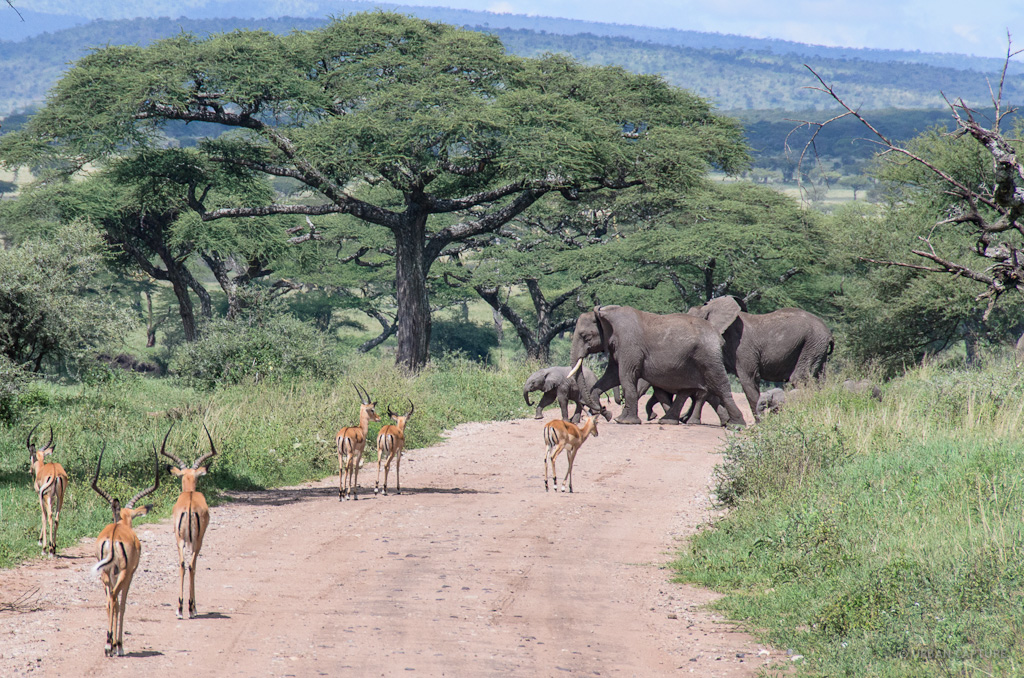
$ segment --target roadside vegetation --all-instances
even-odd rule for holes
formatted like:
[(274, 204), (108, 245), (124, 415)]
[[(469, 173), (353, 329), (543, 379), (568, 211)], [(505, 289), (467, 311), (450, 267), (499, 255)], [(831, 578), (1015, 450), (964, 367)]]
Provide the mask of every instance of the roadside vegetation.
[(789, 651), (802, 676), (930, 676), (1019, 675), (1024, 665), (1024, 615), (1020, 603), (1024, 571), (1019, 555), (1024, 544), (1021, 511), (1024, 501), (1023, 450), (1019, 443), (1024, 430), (1024, 387), (1013, 359), (990, 356), (970, 367), (931, 361), (886, 384), (881, 401), (844, 391), (837, 382), (792, 403), (748, 432), (731, 438), (716, 480), (718, 498), (729, 514), (705, 528), (673, 564), (680, 578), (727, 593), (715, 606), (732, 618), (740, 620), (771, 647)]

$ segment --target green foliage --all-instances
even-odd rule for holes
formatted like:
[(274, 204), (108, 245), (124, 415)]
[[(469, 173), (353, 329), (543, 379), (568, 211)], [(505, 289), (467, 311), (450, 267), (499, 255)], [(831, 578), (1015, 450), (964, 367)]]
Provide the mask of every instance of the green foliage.
[(216, 319), (207, 324), (199, 340), (178, 346), (172, 356), (171, 369), (185, 384), (201, 390), (266, 380), (277, 381), (293, 379), (297, 377), (322, 378), (332, 375), (337, 368), (335, 356), (324, 335), (308, 324), (279, 310), (249, 307), (235, 319)]
[(0, 353), (13, 363), (39, 371), (43, 366), (66, 367), (80, 363), (99, 345), (120, 336), (127, 327), (127, 317), (94, 286), (102, 264), (102, 244), (96, 234), (80, 223), (59, 228), (50, 239), (27, 241), (15, 247), (0, 250)]
[[(739, 480), (758, 478), (759, 484), (731, 496), (734, 507), (727, 518), (704, 530), (675, 564), (682, 577), (727, 592), (719, 608), (762, 631), (765, 642), (804, 655), (799, 673), (820, 676), (968, 675), (976, 668), (993, 675), (1015, 675), (1024, 661), (1021, 649), (1024, 621), (1018, 598), (1024, 576), (1017, 554), (1024, 543), (1018, 520), (1024, 496), (1023, 454), (1016, 442), (1023, 432), (1024, 392), (1012, 360), (994, 360), (968, 370), (926, 365), (886, 385), (882, 402), (832, 386), (791, 403), (733, 442), (722, 473)], [(820, 464), (817, 472), (790, 474), (788, 483), (775, 480), (787, 465), (785, 447), (793, 448), (787, 458), (800, 459), (809, 449), (839, 463)], [(767, 457), (782, 460), (774, 474), (768, 471)]]
[(475, 323), (444, 321), (435, 321), (432, 326), (431, 353), (436, 358), (452, 353), (463, 355), (468, 359), (480, 362), (488, 361), (490, 351), (497, 346), (497, 338), (492, 327), (483, 326)]
[(718, 501), (727, 506), (736, 506), (742, 501), (766, 500), (797, 489), (820, 473), (846, 463), (850, 455), (842, 433), (835, 427), (828, 429), (812, 424), (806, 427), (797, 423), (784, 423), (771, 426), (756, 426), (748, 435), (730, 437), (724, 452), (724, 461), (715, 470), (715, 493)]

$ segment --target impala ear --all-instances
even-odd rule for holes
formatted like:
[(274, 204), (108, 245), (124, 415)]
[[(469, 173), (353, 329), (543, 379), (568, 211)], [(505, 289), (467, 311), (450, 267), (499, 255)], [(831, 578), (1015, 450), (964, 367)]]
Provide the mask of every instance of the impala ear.
[(194, 470), (194, 472), (195, 476), (199, 477), (204, 476), (207, 474), (207, 468), (205, 465)]
[(179, 478), (182, 474), (182, 470), (174, 466), (168, 465), (167, 469), (170, 474)]

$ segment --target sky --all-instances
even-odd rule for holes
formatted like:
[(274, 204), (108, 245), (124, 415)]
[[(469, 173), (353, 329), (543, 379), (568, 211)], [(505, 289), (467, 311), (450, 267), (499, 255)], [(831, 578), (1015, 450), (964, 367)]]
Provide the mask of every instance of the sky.
[(751, 0), (390, 0), (408, 5), (443, 6), (455, 8), (547, 16), (782, 39), (820, 45), (948, 52), (1003, 58), (1007, 51), (1007, 33), (1016, 34), (1019, 47), (1024, 48), (1024, 0), (991, 0), (975, 5), (958, 0)]

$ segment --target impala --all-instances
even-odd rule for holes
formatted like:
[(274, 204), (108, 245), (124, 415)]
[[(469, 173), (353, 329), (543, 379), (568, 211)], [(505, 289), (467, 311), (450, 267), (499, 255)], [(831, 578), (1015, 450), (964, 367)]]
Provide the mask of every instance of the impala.
[(545, 425), (543, 433), (547, 448), (545, 456), (545, 490), (548, 491), (548, 463), (550, 462), (552, 479), (557, 492), (557, 474), (555, 470), (555, 460), (562, 450), (567, 450), (568, 469), (562, 484), (562, 492), (566, 491), (566, 482), (568, 482), (568, 491), (572, 494), (572, 472), (575, 456), (583, 442), (591, 435), (598, 437), (597, 422), (597, 417), (593, 414), (580, 426), (560, 420), (552, 420)]
[[(185, 588), (185, 573), (187, 568), (189, 575), (189, 589), (188, 608), (189, 618), (194, 618), (198, 615), (195, 599), (195, 579), (197, 559), (202, 547), (204, 535), (210, 520), (209, 509), (203, 494), (196, 490), (197, 478), (207, 474), (208, 467), (201, 464), (217, 454), (210, 434), (204, 423), (204, 427), (210, 444), (210, 452), (198, 458), (190, 468), (178, 457), (162, 448), (161, 453), (176, 463), (178, 468), (167, 465), (168, 473), (181, 478), (182, 489), (173, 508), (172, 525), (179, 556), (179, 574), (180, 582), (177, 615), (179, 619), (183, 618), (183, 603)], [(171, 429), (169, 429), (164, 440), (165, 445)], [(186, 550), (189, 555), (186, 565)]]
[(65, 492), (68, 482), (67, 474), (61, 464), (53, 462), (45, 463), (45, 457), (54, 451), (52, 426), (49, 441), (42, 449), (38, 449), (31, 441), (38, 424), (30, 432), (26, 442), (30, 457), (30, 470), (34, 477), (34, 487), (39, 499), (42, 523), (39, 539), (39, 545), (52, 556), (56, 555), (56, 536)]
[(124, 656), (123, 643), (123, 624), (127, 595), (135, 572), (138, 566), (141, 552), (141, 544), (132, 526), (133, 519), (150, 512), (152, 505), (133, 508), (137, 501), (155, 491), (159, 485), (159, 457), (154, 445), (154, 485), (137, 493), (123, 508), (117, 498), (112, 498), (97, 485), (106, 444), (103, 445), (91, 487), (110, 504), (114, 521), (102, 530), (96, 541), (97, 564), (93, 567), (93, 573), (99, 573), (104, 586), (107, 602), (108, 626), (105, 648), (105, 656)]
[[(414, 411), (414, 405), (410, 399), (410, 409), (407, 414), (400, 416), (392, 412), (389, 405), (387, 416), (395, 421), (394, 425), (389, 424), (382, 427), (377, 438), (378, 460), (378, 473), (374, 491), (376, 495), (380, 491), (383, 495), (387, 495), (387, 480), (391, 462), (395, 459), (396, 471), (396, 494), (400, 494), (400, 461), (405, 445), (404, 431), (407, 423)], [(383, 488), (380, 487), (380, 473), (382, 461), (384, 465), (384, 481)]]
[(376, 403), (372, 402), (364, 388), (360, 393), (360, 387), (356, 384), (355, 389), (361, 401), (358, 426), (342, 428), (336, 435), (336, 443), (339, 461), (339, 502), (348, 498), (358, 500), (356, 490), (358, 483), (358, 472), (362, 465), (369, 424), (371, 420), (377, 422), (382, 421), (375, 410)]

